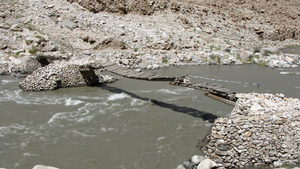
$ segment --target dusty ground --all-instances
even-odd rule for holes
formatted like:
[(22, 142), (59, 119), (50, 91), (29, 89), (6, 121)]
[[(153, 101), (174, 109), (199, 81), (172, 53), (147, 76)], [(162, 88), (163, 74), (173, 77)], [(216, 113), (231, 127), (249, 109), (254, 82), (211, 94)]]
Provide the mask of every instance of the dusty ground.
[(275, 1), (261, 0), (222, 0), (214, 1), (202, 0), (196, 1), (171, 0), (141, 1), (127, 0), (123, 1), (111, 0), (96, 1), (92, 0), (19, 0), (8, 1), (0, 0), (0, 52), (1, 68), (10, 73), (30, 68), (25, 63), (31, 63), (30, 58), (36, 59), (36, 55), (49, 56), (53, 59), (64, 59), (76, 62), (95, 60), (116, 62), (128, 68), (157, 68), (172, 65), (223, 64), (232, 64), (255, 63), (267, 65), (274, 67), (284, 67), (295, 66), (299, 64), (299, 56), (284, 56), (277, 50), (287, 45), (299, 45), (299, 27), (300, 13), (298, 9), (300, 1), (293, 1), (279, 0)]

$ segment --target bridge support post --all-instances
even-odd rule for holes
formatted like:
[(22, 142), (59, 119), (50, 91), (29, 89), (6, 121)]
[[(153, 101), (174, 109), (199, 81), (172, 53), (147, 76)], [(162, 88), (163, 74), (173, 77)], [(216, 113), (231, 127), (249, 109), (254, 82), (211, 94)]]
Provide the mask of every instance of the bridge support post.
[(96, 85), (100, 83), (99, 81), (99, 77), (97, 76), (92, 68), (80, 68), (80, 72), (83, 77), (83, 78), (88, 86), (91, 86)]

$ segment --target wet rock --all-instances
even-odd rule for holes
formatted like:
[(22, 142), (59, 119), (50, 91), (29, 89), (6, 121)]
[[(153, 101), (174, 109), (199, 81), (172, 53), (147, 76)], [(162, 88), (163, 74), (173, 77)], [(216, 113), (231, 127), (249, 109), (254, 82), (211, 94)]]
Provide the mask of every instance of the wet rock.
[(139, 69), (135, 69), (135, 72), (141, 72), (143, 70)]
[(185, 169), (193, 169), (195, 165), (195, 164), (189, 161), (185, 161), (184, 164)]

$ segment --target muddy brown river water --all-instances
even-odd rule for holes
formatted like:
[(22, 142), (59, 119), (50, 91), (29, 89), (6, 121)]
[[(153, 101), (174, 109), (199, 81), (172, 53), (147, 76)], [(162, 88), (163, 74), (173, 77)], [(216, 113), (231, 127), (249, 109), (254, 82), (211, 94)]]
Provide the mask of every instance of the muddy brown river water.
[[(64, 169), (70, 168), (77, 169), (87, 168), (126, 169), (156, 169), (174, 168), (195, 154), (204, 155), (196, 146), (199, 139), (205, 136), (212, 124), (207, 120), (190, 115), (192, 114), (201, 114), (205, 117), (211, 115), (220, 117), (229, 116), (233, 107), (229, 106), (206, 97), (202, 91), (170, 85), (166, 82), (152, 82), (122, 78), (115, 83), (94, 87), (70, 88), (47, 92), (24, 92), (17, 86), (21, 79), (16, 79), (10, 76), (0, 76), (0, 166), (9, 169), (29, 169), (38, 164), (49, 165)], [(253, 65), (244, 65), (242, 66), (203, 66), (162, 68), (151, 72), (162, 75), (192, 75), (219, 79), (262, 84), (255, 92), (264, 93), (283, 93), (288, 97), (300, 97), (300, 68), (286, 69), (274, 69)], [(220, 84), (232, 90), (239, 92), (252, 92), (256, 86), (247, 86), (231, 83), (227, 83), (197, 79), (191, 79), (195, 81)]]

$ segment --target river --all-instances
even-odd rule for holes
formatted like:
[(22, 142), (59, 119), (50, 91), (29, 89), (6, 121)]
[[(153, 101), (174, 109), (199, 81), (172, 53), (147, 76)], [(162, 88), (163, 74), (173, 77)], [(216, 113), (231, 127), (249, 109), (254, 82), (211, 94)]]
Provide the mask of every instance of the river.
[[(46, 92), (24, 92), (17, 85), (23, 79), (17, 79), (10, 76), (0, 76), (0, 160), (0, 166), (9, 169), (29, 169), (38, 164), (49, 165), (64, 169), (70, 168), (77, 169), (88, 168), (125, 169), (158, 169), (173, 168), (195, 155), (204, 155), (197, 147), (198, 140), (207, 134), (212, 124), (206, 117), (217, 116), (221, 117), (229, 116), (233, 107), (221, 103), (204, 96), (202, 91), (170, 85), (166, 82), (153, 82), (123, 78), (114, 83), (93, 87), (69, 88)], [(264, 93), (283, 93), (288, 97), (300, 97), (300, 68), (286, 69), (275, 69), (254, 65), (232, 66), (204, 66), (178, 67), (172, 67), (151, 71), (155, 74), (166, 75), (191, 75), (214, 78), (218, 79), (262, 84), (255, 92)], [(191, 79), (195, 81), (220, 84), (232, 90), (239, 92), (252, 92), (256, 86), (205, 80), (201, 79)]]

